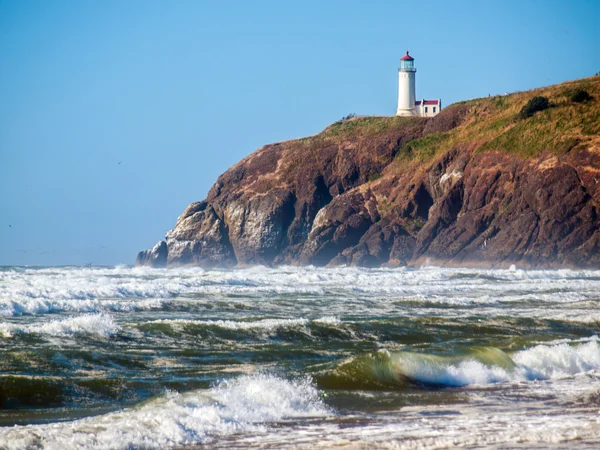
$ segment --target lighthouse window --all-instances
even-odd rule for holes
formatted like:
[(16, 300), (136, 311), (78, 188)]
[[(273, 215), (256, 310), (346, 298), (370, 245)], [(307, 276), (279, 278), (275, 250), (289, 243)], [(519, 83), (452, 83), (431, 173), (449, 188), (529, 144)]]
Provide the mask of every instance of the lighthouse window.
[(428, 107), (425, 107), (425, 113), (429, 112), (428, 111)]

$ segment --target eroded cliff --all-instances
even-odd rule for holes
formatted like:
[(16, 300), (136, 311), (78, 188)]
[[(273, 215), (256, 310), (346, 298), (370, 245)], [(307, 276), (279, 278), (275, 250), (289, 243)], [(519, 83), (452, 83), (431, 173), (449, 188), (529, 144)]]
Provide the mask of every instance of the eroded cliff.
[[(519, 265), (526, 267), (600, 267), (600, 76), (527, 92), (475, 100), (452, 105), (433, 118), (362, 117), (338, 122), (313, 137), (264, 146), (220, 176), (204, 201), (191, 204), (178, 219), (175, 227), (166, 234), (167, 265), (192, 264), (208, 267), (247, 264), (292, 264), (381, 266), (420, 264), (428, 259), (438, 264)], [(531, 97), (542, 95), (550, 99), (551, 107), (524, 119), (518, 114)], [(155, 246), (158, 256), (151, 250), (138, 254), (138, 264), (164, 263), (165, 246)], [(574, 102), (572, 92), (583, 88), (592, 98)]]

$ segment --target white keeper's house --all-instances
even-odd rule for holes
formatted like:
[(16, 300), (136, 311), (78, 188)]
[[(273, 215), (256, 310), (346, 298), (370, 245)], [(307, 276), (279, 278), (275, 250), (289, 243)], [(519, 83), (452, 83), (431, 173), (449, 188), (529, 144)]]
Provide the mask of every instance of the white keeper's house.
[(433, 100), (416, 100), (415, 89), (415, 83), (416, 69), (414, 65), (414, 58), (410, 56), (408, 50), (405, 55), (400, 60), (400, 68), (398, 72), (398, 106), (396, 116), (431, 117), (437, 115), (442, 108), (441, 99)]

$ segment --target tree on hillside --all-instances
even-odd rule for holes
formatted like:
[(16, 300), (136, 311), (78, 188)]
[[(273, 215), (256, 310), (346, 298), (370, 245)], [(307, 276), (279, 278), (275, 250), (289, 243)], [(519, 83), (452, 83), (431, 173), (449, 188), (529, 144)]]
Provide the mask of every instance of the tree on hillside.
[(519, 114), (519, 119), (525, 119), (532, 116), (536, 113), (544, 110), (550, 107), (550, 103), (547, 97), (541, 96), (535, 96), (522, 108)]

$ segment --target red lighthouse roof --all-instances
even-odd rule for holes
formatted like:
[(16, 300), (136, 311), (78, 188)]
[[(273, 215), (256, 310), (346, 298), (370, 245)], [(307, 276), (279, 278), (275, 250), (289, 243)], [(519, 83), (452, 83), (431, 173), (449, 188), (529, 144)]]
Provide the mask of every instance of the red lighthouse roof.
[(406, 51), (406, 55), (401, 58), (401, 61), (412, 61), (415, 59), (410, 56), (408, 51)]

